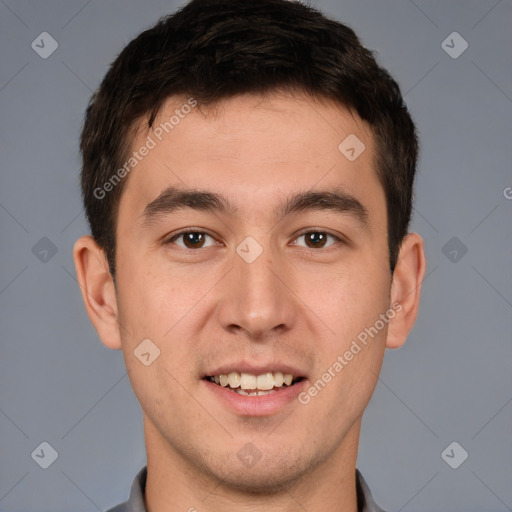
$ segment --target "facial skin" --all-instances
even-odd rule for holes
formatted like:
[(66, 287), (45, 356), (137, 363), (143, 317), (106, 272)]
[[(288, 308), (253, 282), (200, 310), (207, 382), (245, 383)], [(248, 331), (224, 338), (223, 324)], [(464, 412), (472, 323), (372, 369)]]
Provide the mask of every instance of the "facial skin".
[[(103, 252), (89, 236), (78, 239), (73, 253), (87, 312), (106, 347), (122, 349), (132, 386), (142, 406), (148, 458), (147, 505), (149, 512), (169, 510), (278, 510), (282, 511), (357, 510), (354, 473), (361, 417), (375, 387), (386, 347), (401, 347), (415, 321), (425, 266), (422, 239), (411, 233), (404, 240), (392, 280), (389, 269), (385, 195), (373, 166), (374, 142), (370, 129), (357, 115), (326, 101), (275, 93), (265, 98), (248, 95), (225, 101), (214, 111), (195, 109), (158, 142), (130, 174), (121, 198), (118, 218), (115, 290)], [(235, 413), (202, 378), (225, 364), (286, 365), (299, 369), (305, 392), (347, 351), (360, 332), (374, 324), (396, 302), (402, 308), (307, 405), (294, 398), (270, 414), (252, 415)], [(235, 215), (184, 208), (143, 221), (145, 208), (170, 186), (207, 191), (225, 196), (238, 210)], [(337, 190), (356, 198), (367, 211), (366, 225), (352, 212), (306, 210), (275, 218), (277, 209), (291, 194)], [(355, 134), (367, 147), (352, 163), (337, 148), (349, 134)], [(138, 345), (148, 337), (160, 350), (160, 356), (147, 367), (133, 354)], [(251, 236), (263, 251), (251, 264), (237, 253), (237, 247)], [(262, 459), (250, 467), (236, 455), (248, 442), (255, 446)], [(187, 100), (170, 98), (154, 126), (166, 120)], [(186, 227), (208, 235), (203, 239), (171, 238)], [(132, 148), (140, 148), (151, 134), (141, 125)], [(313, 232), (339, 236), (340, 242), (330, 236), (324, 241), (304, 234)]]

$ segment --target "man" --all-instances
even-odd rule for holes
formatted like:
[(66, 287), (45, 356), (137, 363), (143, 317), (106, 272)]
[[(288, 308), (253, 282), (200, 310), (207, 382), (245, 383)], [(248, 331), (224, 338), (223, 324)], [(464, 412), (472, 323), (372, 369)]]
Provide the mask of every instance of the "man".
[(408, 231), (417, 151), (416, 131), (394, 80), (380, 67), (349, 28), (300, 3), (277, 0), (194, 0), (133, 40), (115, 60), (88, 108), (81, 141), (83, 198), (92, 233), (75, 242), (74, 259), (86, 309), (104, 345), (122, 350), (132, 386), (143, 410), (147, 463), (134, 481), (129, 501), (112, 510), (140, 512), (189, 511), (379, 511), (356, 464), (361, 418), (376, 385), (385, 349), (402, 346), (415, 321), (425, 267), (422, 238)]

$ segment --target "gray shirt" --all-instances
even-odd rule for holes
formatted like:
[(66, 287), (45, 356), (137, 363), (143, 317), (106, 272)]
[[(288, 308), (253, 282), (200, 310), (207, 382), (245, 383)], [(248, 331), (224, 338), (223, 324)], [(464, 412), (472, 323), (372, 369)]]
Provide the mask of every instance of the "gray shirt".
[[(144, 494), (147, 475), (147, 465), (138, 473), (133, 482), (131, 489), (129, 500), (111, 509), (106, 512), (147, 512), (144, 503)], [(370, 489), (359, 471), (356, 468), (356, 484), (358, 504), (358, 512), (384, 512), (374, 501), (371, 495)]]

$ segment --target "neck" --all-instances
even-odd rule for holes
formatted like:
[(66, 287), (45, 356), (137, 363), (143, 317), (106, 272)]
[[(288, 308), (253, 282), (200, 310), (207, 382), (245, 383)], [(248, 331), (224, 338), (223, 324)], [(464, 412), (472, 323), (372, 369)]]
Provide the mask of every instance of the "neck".
[(357, 502), (355, 472), (360, 426), (360, 419), (354, 424), (335, 451), (328, 455), (318, 464), (285, 488), (268, 492), (255, 493), (229, 485), (206, 468), (195, 465), (191, 459), (184, 454), (180, 453), (163, 438), (152, 423), (144, 416), (148, 471), (145, 494), (145, 501), (148, 512), (163, 512), (171, 510), (210, 512), (221, 510), (225, 512), (247, 512), (256, 510), (263, 512), (305, 512), (318, 512), (326, 510), (333, 510), (347, 512), (357, 512)]

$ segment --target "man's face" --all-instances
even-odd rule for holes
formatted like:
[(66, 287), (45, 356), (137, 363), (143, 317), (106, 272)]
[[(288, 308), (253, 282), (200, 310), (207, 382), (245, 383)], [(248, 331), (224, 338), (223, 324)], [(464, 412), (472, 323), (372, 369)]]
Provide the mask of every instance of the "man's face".
[[(265, 99), (247, 96), (225, 101), (216, 112), (200, 113), (197, 108), (182, 117), (169, 133), (156, 129), (184, 104), (174, 98), (166, 104), (150, 133), (140, 129), (131, 149), (135, 151), (144, 145), (154, 146), (131, 172), (120, 202), (117, 232), (117, 304), (124, 356), (134, 390), (143, 408), (147, 436), (164, 457), (180, 458), (184, 467), (247, 489), (266, 490), (295, 481), (313, 468), (341, 456), (348, 443), (356, 444), (360, 418), (375, 386), (385, 348), (386, 324), (356, 350), (352, 342), (391, 308), (385, 196), (374, 167), (374, 141), (367, 126), (355, 115), (333, 104), (275, 94)], [(299, 382), (259, 396), (246, 396), (207, 379), (232, 372), (236, 384), (237, 372), (258, 375), (274, 372), (293, 375)], [(223, 197), (234, 211), (218, 209), (215, 201), (205, 201), (201, 209), (189, 205), (171, 210), (172, 201), (157, 198), (171, 187), (184, 191), (208, 192)], [(282, 206), (296, 194), (329, 193), (342, 197), (336, 209), (332, 200), (295, 203), (286, 214)], [(354, 134), (366, 147), (354, 161), (353, 157)], [(261, 388), (280, 383), (279, 374), (276, 381), (260, 378)], [(255, 378), (243, 376), (246, 389)], [(177, 235), (190, 227), (193, 234)], [(153, 343), (161, 353), (149, 366), (156, 353)], [(136, 348), (146, 339), (143, 353)], [(316, 393), (308, 391), (320, 380)], [(343, 355), (352, 348), (353, 358)]]

